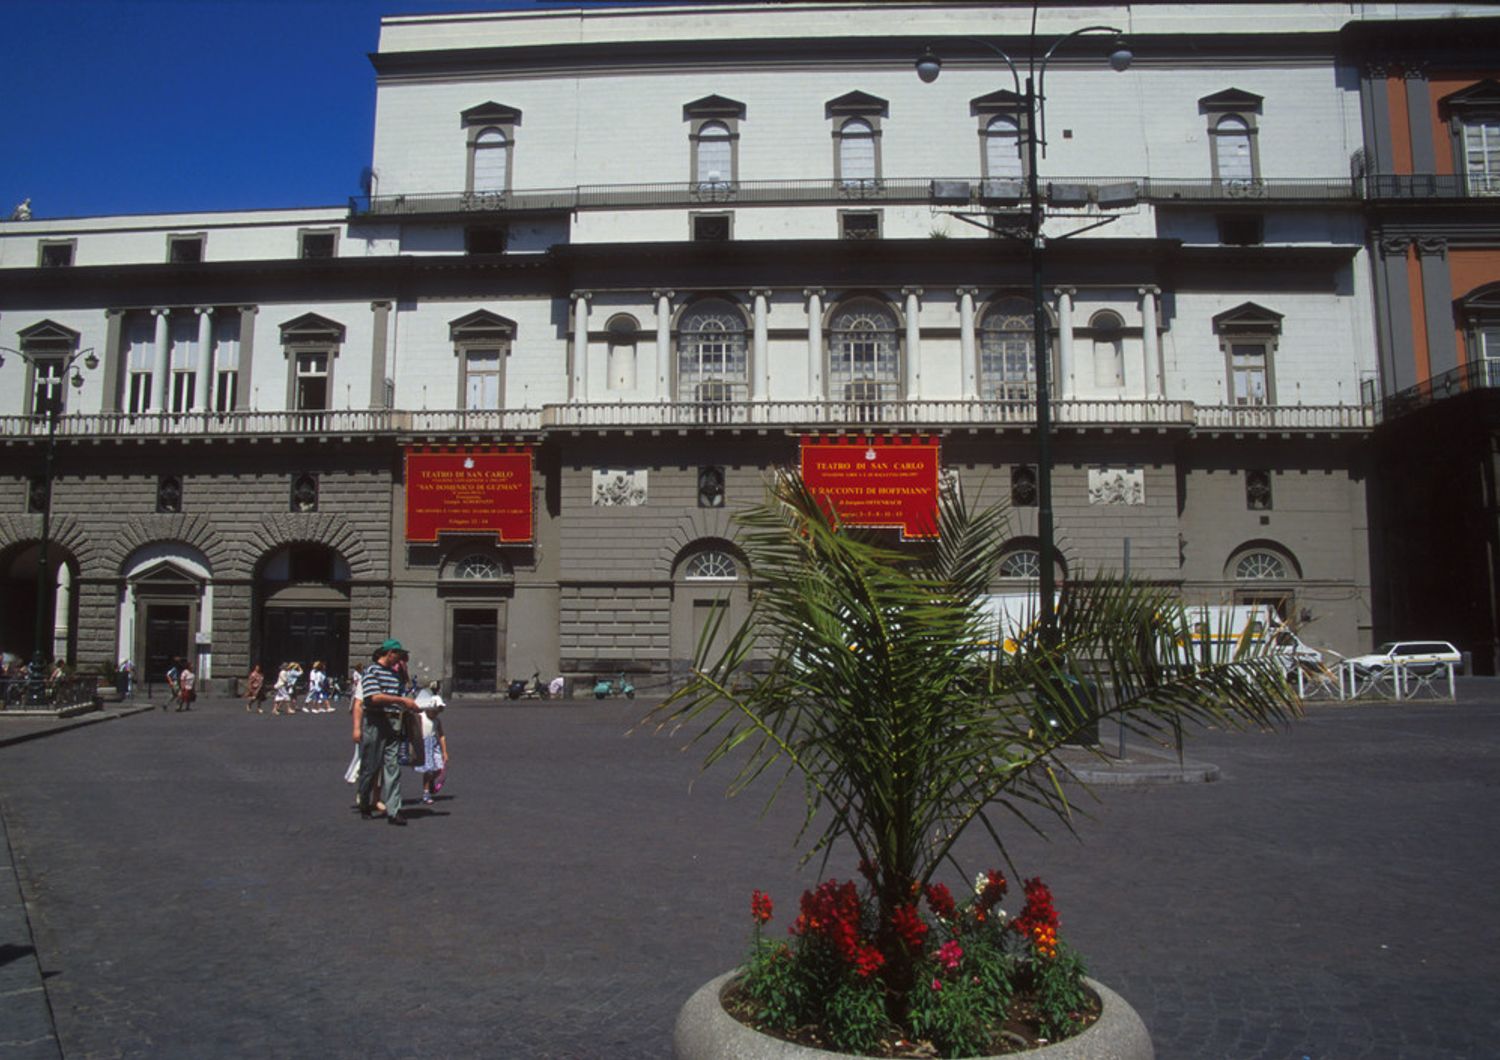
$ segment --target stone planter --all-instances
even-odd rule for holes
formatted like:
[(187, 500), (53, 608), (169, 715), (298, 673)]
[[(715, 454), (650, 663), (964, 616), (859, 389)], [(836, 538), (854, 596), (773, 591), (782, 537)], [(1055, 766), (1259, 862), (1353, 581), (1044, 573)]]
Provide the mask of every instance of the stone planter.
[[(850, 1056), (786, 1042), (759, 1032), (743, 1024), (725, 1012), (720, 1000), (721, 993), (735, 975), (732, 971), (714, 979), (696, 991), (680, 1011), (673, 1034), (673, 1057), (677, 1060), (833, 1060)], [(1073, 1038), (1015, 1055), (1028, 1060), (1153, 1060), (1154, 1052), (1147, 1029), (1138, 1015), (1120, 996), (1092, 979), (1084, 980), (1102, 1001), (1102, 1015), (1091, 1027)]]

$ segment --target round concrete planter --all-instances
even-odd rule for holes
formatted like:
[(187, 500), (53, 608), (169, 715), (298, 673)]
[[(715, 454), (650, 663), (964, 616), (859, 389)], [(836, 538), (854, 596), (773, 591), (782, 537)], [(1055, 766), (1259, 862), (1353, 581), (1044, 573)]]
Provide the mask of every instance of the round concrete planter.
[[(681, 1009), (673, 1034), (673, 1057), (677, 1060), (849, 1060), (851, 1054), (836, 1053), (782, 1041), (752, 1029), (728, 1014), (720, 1002), (721, 993), (736, 973), (732, 972), (719, 976), (700, 988)], [(1102, 1015), (1091, 1027), (1073, 1038), (1011, 1056), (1022, 1056), (1029, 1060), (1154, 1060), (1154, 1053), (1148, 1033), (1138, 1014), (1117, 994), (1092, 979), (1084, 980), (1102, 1001)]]

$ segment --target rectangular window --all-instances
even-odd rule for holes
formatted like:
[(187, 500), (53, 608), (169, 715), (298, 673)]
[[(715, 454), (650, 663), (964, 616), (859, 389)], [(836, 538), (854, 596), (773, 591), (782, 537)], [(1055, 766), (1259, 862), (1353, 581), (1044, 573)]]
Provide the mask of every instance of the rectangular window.
[(1231, 383), (1231, 394), (1233, 405), (1261, 406), (1268, 404), (1267, 369), (1267, 346), (1263, 343), (1237, 343), (1230, 344), (1230, 354), (1232, 378)]
[(483, 226), (471, 226), (465, 229), (465, 244), (466, 252), (472, 254), (499, 254), (506, 250), (508, 239), (508, 231), (504, 226), (485, 225)]
[(501, 352), (498, 348), (485, 349), (470, 349), (465, 352), (465, 371), (466, 409), (471, 410), (496, 410), (500, 408)]
[(221, 412), (233, 411), (237, 403), (238, 374), (240, 353), (239, 346), (239, 321), (237, 312), (226, 316), (216, 316), (213, 335), (214, 347), (214, 410)]
[(1248, 510), (1261, 511), (1272, 509), (1272, 479), (1270, 470), (1249, 470), (1245, 472), (1246, 504)]
[(692, 241), (719, 242), (729, 241), (731, 237), (732, 213), (700, 213), (691, 215)]
[(323, 259), (335, 257), (337, 233), (333, 230), (301, 230), (299, 234), (299, 257), (303, 259)]
[(1473, 195), (1500, 195), (1500, 117), (1465, 122), (1463, 129), (1463, 141), (1468, 192)]
[(204, 260), (204, 246), (205, 238), (201, 233), (192, 235), (173, 235), (168, 237), (168, 262), (175, 264), (199, 263)]
[(62, 359), (38, 359), (35, 363), (32, 407), (34, 416), (41, 417), (59, 415), (64, 411), (65, 383)]
[(173, 413), (183, 413), (192, 410), (196, 391), (196, 374), (199, 361), (198, 322), (196, 317), (174, 314), (170, 320), (169, 334), (170, 344), (170, 385), (169, 408)]
[(59, 267), (67, 267), (73, 265), (74, 259), (75, 243), (71, 240), (65, 241), (43, 241), (39, 244), (38, 253), (38, 266), (46, 268)]
[(131, 415), (151, 412), (155, 345), (153, 324), (150, 316), (138, 315), (129, 318), (127, 334), (125, 340), (127, 351), (126, 409)]
[(876, 211), (841, 211), (839, 215), (840, 221), (840, 237), (844, 239), (875, 239), (880, 237), (880, 213)]
[(1221, 215), (1216, 218), (1220, 243), (1228, 245), (1260, 245), (1263, 241), (1263, 218), (1258, 215)]
[(301, 411), (328, 409), (328, 372), (329, 356), (326, 351), (309, 351), (297, 353), (296, 370), (296, 409)]

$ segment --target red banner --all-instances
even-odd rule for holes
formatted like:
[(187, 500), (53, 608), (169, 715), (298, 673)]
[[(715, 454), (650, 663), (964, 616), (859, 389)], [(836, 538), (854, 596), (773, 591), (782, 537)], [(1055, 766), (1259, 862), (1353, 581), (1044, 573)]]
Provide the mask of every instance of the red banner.
[(477, 449), (432, 450), (412, 447), (406, 451), (406, 540), (412, 542), (436, 542), (440, 533), (495, 534), (501, 543), (530, 543), (533, 539), (532, 477), (532, 450), (525, 447), (508, 451)]
[(802, 477), (809, 488), (830, 504), (844, 525), (897, 528), (905, 539), (936, 538), (940, 447), (934, 439), (897, 437), (877, 439), (803, 439), (801, 449)]

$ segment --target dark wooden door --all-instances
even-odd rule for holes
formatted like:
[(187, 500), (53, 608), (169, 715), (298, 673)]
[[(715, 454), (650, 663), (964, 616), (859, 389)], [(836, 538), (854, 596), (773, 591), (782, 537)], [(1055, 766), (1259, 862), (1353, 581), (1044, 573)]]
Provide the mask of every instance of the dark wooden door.
[(458, 609), (454, 611), (452, 641), (453, 647), (454, 691), (492, 693), (497, 689), (499, 665), (499, 637), (498, 612), (492, 609)]
[(167, 605), (151, 604), (147, 606), (144, 673), (138, 672), (138, 677), (157, 684), (164, 682), (166, 673), (176, 658), (192, 658), (192, 645), (190, 641), (190, 608), (186, 605)]
[(330, 674), (340, 676), (346, 672), (350, 662), (349, 645), (349, 616), (347, 610), (336, 608), (288, 608), (272, 607), (265, 610), (262, 631), (260, 661), (268, 675), (273, 675), (283, 662), (298, 661), (303, 667), (304, 679), (314, 661), (322, 661)]

